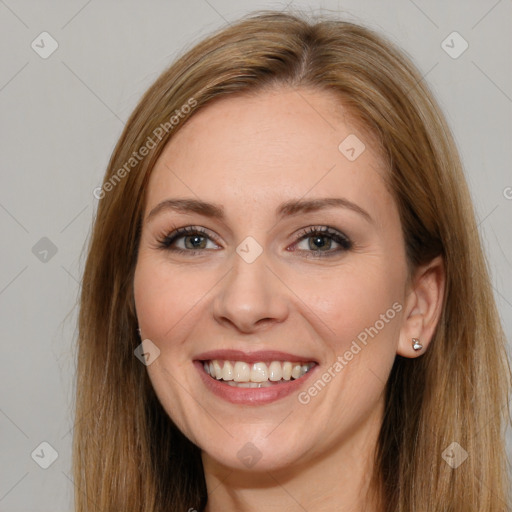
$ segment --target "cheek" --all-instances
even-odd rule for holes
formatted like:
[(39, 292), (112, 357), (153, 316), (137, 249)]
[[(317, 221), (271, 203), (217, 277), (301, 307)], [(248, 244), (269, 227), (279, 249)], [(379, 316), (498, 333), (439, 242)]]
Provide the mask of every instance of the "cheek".
[(173, 268), (171, 272), (167, 262), (141, 254), (138, 260), (134, 278), (134, 298), (140, 328), (146, 337), (156, 340), (164, 340), (166, 336), (177, 324), (181, 322), (207, 292), (211, 286), (201, 275), (188, 269)]
[(316, 279), (310, 275), (295, 281), (298, 295), (307, 298), (307, 304), (324, 324), (333, 348), (338, 352), (343, 349), (359, 336), (363, 341), (366, 333), (369, 337), (368, 330), (375, 336), (375, 329), (371, 329), (375, 326), (381, 335), (385, 334), (395, 341), (399, 323), (397, 315), (402, 297), (400, 293), (400, 279), (392, 269), (386, 268), (381, 261), (373, 260), (369, 257), (355, 265), (349, 265), (332, 271), (328, 279), (318, 275)]
[[(190, 411), (198, 413), (190, 393), (183, 393), (183, 389), (190, 387), (187, 379), (190, 362), (189, 355), (184, 349), (181, 340), (183, 332), (191, 328), (195, 320), (192, 311), (198, 300), (206, 292), (201, 289), (201, 283), (194, 272), (169, 269), (168, 263), (142, 251), (139, 255), (134, 277), (134, 297), (138, 320), (144, 339), (148, 338), (156, 344), (161, 351), (161, 355), (151, 365), (147, 366), (147, 372), (157, 397), (178, 428), (194, 442), (198, 442), (192, 434), (194, 432), (193, 423), (199, 423), (201, 418), (193, 415)], [(181, 375), (180, 382), (172, 376)]]
[(401, 323), (402, 300), (400, 282), (395, 273), (373, 259), (372, 264), (366, 263), (345, 269), (329, 282), (322, 293), (317, 293), (313, 299), (319, 317), (329, 326), (330, 332), (325, 338), (330, 348), (330, 355), (324, 372), (336, 391), (324, 396), (332, 415), (328, 421), (342, 421), (347, 410), (352, 410), (354, 417), (366, 417), (380, 398), (395, 358)]

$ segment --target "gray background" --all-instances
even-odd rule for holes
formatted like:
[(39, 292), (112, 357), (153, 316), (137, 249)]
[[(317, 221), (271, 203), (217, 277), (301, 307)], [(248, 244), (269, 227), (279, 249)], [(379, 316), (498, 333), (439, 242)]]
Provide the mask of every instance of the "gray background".
[[(100, 183), (111, 152), (134, 105), (159, 73), (182, 51), (211, 31), (251, 10), (261, 8), (285, 9), (287, 2), (216, 0), (165, 1), (59, 0), (52, 1), (0, 0), (0, 44), (2, 55), (0, 71), (1, 153), (0, 224), (1, 228), (0, 307), (1, 356), (0, 361), (0, 511), (70, 511), (74, 486), (71, 473), (72, 407), (74, 388), (74, 350), (77, 294), (84, 258), (83, 250), (97, 203), (92, 192)], [(409, 53), (433, 89), (452, 127), (463, 159), (493, 277), (494, 290), (509, 341), (512, 333), (512, 239), (510, 227), (512, 208), (512, 57), (512, 0), (411, 1), (352, 0), (319, 2), (293, 1), (288, 4), (308, 11), (329, 10), (345, 12), (345, 18), (379, 29)], [(470, 46), (457, 58), (452, 58), (441, 45), (456, 30)], [(49, 36), (38, 36), (45, 30), (58, 42), (58, 49), (45, 60), (30, 46), (34, 40), (39, 53), (51, 49)], [(39, 443), (48, 442), (59, 456), (46, 470), (38, 465), (51, 462), (51, 449)], [(452, 52), (460, 50), (462, 41), (455, 38)]]

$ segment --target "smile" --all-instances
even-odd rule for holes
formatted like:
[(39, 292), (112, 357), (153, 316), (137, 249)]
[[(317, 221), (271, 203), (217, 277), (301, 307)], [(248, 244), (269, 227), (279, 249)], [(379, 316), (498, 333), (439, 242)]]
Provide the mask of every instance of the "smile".
[(248, 352), (239, 350), (224, 349), (205, 352), (195, 355), (193, 362), (201, 380), (207, 390), (223, 400), (236, 405), (242, 405), (255, 406), (269, 404), (299, 392), (319, 369), (319, 362), (310, 355), (302, 354), (295, 354), (273, 350), (264, 350)]
[(223, 382), (232, 387), (245, 388), (261, 388), (281, 384), (288, 381), (300, 379), (316, 364), (312, 362), (273, 361), (249, 363), (244, 361), (224, 360), (213, 359), (202, 362), (205, 373), (213, 379)]

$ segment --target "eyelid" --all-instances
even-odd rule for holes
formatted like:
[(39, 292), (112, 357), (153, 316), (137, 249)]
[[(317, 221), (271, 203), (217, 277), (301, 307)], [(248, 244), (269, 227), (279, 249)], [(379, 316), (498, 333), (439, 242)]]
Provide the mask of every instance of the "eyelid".
[(300, 240), (301, 239), (305, 238), (309, 235), (319, 233), (337, 236), (349, 242), (350, 238), (346, 234), (339, 230), (330, 226), (326, 225), (312, 225), (301, 229), (298, 235)]

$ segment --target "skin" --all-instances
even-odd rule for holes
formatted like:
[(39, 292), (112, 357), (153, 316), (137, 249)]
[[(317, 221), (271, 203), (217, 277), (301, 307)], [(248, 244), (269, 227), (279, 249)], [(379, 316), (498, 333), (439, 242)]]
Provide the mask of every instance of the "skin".
[[(142, 234), (134, 281), (135, 304), (143, 339), (149, 339), (160, 349), (160, 356), (147, 368), (154, 389), (168, 414), (185, 435), (201, 448), (209, 496), (207, 511), (299, 510), (318, 511), (382, 510), (378, 503), (366, 497), (384, 405), (383, 391), (396, 354), (416, 358), (426, 351), (439, 317), (444, 284), (443, 262), (437, 259), (408, 276), (398, 209), (382, 178), (386, 170), (371, 141), (351, 123), (338, 98), (325, 91), (280, 88), (251, 95), (229, 96), (196, 113), (169, 142), (153, 170), (148, 186)], [(196, 355), (212, 349), (272, 350), (311, 355), (319, 364), (304, 390), (325, 373), (350, 347), (359, 334), (377, 322), (397, 302), (401, 308), (329, 383), (305, 405), (295, 393), (267, 405), (234, 405), (212, 394), (204, 385), (192, 362)], [(371, 220), (348, 208), (334, 207), (278, 218), (274, 211), (286, 200), (344, 197), (369, 213)], [(214, 219), (198, 213), (161, 210), (150, 217), (150, 213), (163, 200), (183, 197), (221, 204), (226, 219)], [(203, 227), (211, 236), (200, 240), (204, 245), (195, 254), (183, 244), (195, 237), (181, 238), (173, 244), (190, 252), (184, 255), (159, 246), (161, 239), (183, 226)], [(314, 235), (301, 239), (307, 226), (328, 226), (348, 236), (354, 245), (346, 251), (328, 237), (320, 239), (328, 256), (321, 257)], [(367, 147), (355, 161), (349, 161), (337, 147), (349, 134), (355, 134)], [(262, 247), (263, 253), (249, 265), (235, 249), (249, 235)], [(249, 442), (254, 444), (262, 458), (249, 469), (236, 454)], [(411, 337), (420, 338), (424, 348), (418, 353), (412, 349)]]

